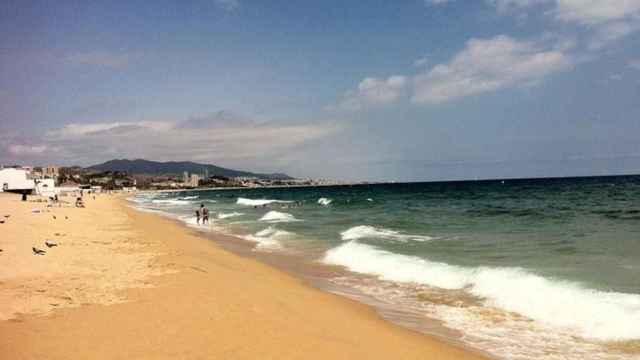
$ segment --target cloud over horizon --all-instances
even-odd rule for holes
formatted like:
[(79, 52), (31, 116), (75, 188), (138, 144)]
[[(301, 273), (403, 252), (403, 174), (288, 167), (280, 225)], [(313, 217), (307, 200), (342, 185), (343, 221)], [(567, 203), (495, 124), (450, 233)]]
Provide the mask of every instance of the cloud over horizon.
[(212, 126), (191, 126), (189, 120), (181, 122), (159, 121), (129, 122), (82, 123), (69, 123), (60, 128), (48, 130), (40, 136), (7, 136), (0, 138), (0, 148), (5, 148), (12, 157), (0, 159), (5, 162), (12, 160), (20, 160), (39, 164), (60, 163), (67, 165), (88, 165), (116, 158), (143, 158), (163, 161), (176, 160), (190, 160), (236, 166), (249, 166), (263, 162), (262, 167), (270, 165), (264, 160), (274, 160), (301, 145), (329, 135), (337, 130), (338, 126), (334, 124), (309, 124), (277, 125), (269, 123), (255, 124), (212, 124)]

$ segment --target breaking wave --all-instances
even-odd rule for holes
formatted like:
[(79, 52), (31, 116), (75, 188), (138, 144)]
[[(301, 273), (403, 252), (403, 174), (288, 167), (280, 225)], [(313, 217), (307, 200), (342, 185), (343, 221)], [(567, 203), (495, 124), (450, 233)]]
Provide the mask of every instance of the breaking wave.
[(421, 235), (404, 234), (399, 232), (383, 228), (364, 225), (360, 225), (348, 229), (348, 230), (341, 232), (341, 237), (343, 241), (363, 239), (385, 239), (403, 242), (416, 241), (424, 242), (435, 239), (433, 237)]
[(421, 284), (446, 289), (463, 289), (483, 299), (486, 305), (517, 313), (542, 323), (585, 338), (608, 341), (640, 339), (640, 295), (615, 292), (607, 292), (586, 288), (578, 283), (547, 278), (529, 272), (521, 268), (461, 267), (438, 262), (433, 262), (419, 257), (397, 254), (352, 241), (327, 251), (323, 260), (325, 263), (344, 266), (351, 271), (375, 275), (384, 280), (399, 282)]
[(317, 203), (323, 206), (327, 206), (332, 203), (333, 200), (331, 199), (325, 198), (323, 197), (318, 199)]
[(241, 198), (242, 197), (238, 198), (236, 203), (239, 205), (252, 206), (262, 206), (274, 203), (292, 203), (292, 201), (277, 200), (269, 199), (255, 199)]
[(174, 199), (155, 199), (157, 200), (152, 200), (152, 203), (161, 204), (181, 205), (186, 205), (191, 204), (191, 202), (186, 200)]
[(275, 223), (278, 222), (290, 222), (299, 221), (301, 220), (295, 218), (293, 215), (286, 213), (275, 211), (268, 211), (263, 217), (259, 219), (259, 221), (263, 221)]
[(237, 212), (234, 212), (230, 213), (218, 213), (217, 217), (219, 218), (217, 219), (223, 219), (240, 216), (244, 215), (243, 213)]
[(252, 235), (247, 235), (242, 238), (257, 243), (256, 248), (261, 249), (268, 249), (273, 250), (282, 248), (281, 243), (277, 240), (283, 238), (290, 237), (294, 235), (294, 233), (288, 232), (283, 230), (279, 230), (272, 226), (268, 227)]

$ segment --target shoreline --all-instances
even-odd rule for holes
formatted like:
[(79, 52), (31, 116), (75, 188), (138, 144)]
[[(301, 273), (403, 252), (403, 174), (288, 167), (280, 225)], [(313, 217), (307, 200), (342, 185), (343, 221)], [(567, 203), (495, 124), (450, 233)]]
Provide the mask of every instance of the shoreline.
[(196, 227), (182, 221), (161, 210), (155, 210), (139, 207), (132, 203), (127, 205), (136, 211), (145, 212), (164, 218), (197, 235), (208, 239), (223, 249), (236, 255), (253, 260), (285, 273), (302, 282), (307, 286), (351, 300), (371, 308), (385, 321), (436, 339), (471, 352), (476, 353), (491, 359), (496, 357), (482, 350), (471, 347), (460, 340), (463, 334), (459, 331), (446, 327), (441, 320), (429, 317), (414, 310), (396, 308), (395, 304), (385, 303), (357, 289), (337, 284), (331, 281), (332, 277), (348, 275), (366, 278), (375, 278), (370, 275), (366, 275), (352, 272), (339, 266), (322, 263), (312, 259), (287, 252), (264, 251), (255, 251), (256, 243), (232, 234), (223, 233), (215, 229)]
[[(47, 261), (64, 252), (75, 253), (68, 268), (56, 263), (56, 272), (44, 283), (34, 283), (34, 274), (41, 276), (37, 271), (18, 276), (7, 271), (1, 273), (0, 292), (6, 294), (16, 290), (16, 284), (27, 290), (29, 297), (12, 300), (30, 305), (60, 288), (59, 278), (68, 278), (72, 286), (79, 285), (71, 295), (72, 304), (59, 304), (44, 312), (26, 311), (10, 320), (0, 321), (0, 356), (24, 359), (110, 358), (200, 358), (205, 357), (250, 358), (264, 357), (285, 358), (390, 358), (487, 359), (481, 355), (386, 321), (370, 306), (311, 287), (303, 281), (259, 261), (234, 254), (206, 237), (163, 217), (130, 208), (123, 197), (100, 195), (97, 200), (88, 200), (87, 209), (50, 209), (53, 214), (70, 214), (69, 233), (64, 242), (43, 256), (25, 255), (17, 263), (28, 269), (36, 261)], [(2, 241), (0, 259), (8, 259), (7, 254), (22, 246), (25, 237), (42, 237), (53, 230), (44, 225), (48, 218), (28, 215), (32, 203), (5, 206), (5, 196), (0, 198), (2, 210), (15, 212), (14, 221), (1, 225), (13, 235)], [(109, 304), (101, 303), (104, 297), (79, 296), (97, 291), (87, 284), (99, 284), (96, 289), (120, 298)], [(98, 261), (94, 257), (102, 247), (110, 249), (102, 260), (107, 265), (100, 269), (82, 268)], [(138, 279), (119, 287), (109, 283), (118, 277)], [(128, 271), (107, 266), (120, 255), (125, 255), (118, 264)], [(88, 238), (101, 239), (94, 245), (84, 243)], [(49, 274), (52, 267), (43, 266), (39, 271)], [(29, 221), (16, 227), (14, 222)]]

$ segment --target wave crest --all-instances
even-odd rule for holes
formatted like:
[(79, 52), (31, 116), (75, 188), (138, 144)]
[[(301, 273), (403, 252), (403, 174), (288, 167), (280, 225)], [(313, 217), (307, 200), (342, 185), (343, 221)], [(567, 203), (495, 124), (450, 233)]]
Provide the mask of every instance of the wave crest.
[(323, 206), (327, 206), (332, 203), (333, 200), (331, 199), (326, 198), (322, 197), (317, 200), (317, 203)]
[(279, 222), (290, 222), (299, 221), (301, 220), (295, 218), (293, 215), (286, 213), (275, 211), (268, 211), (263, 217), (259, 219), (259, 221), (274, 222), (272, 223)]
[(161, 204), (181, 205), (186, 205), (191, 204), (191, 202), (186, 200), (174, 199), (155, 199), (157, 200), (152, 200), (152, 203)]
[(223, 219), (240, 216), (244, 215), (245, 214), (239, 212), (225, 213), (221, 213), (223, 212), (217, 214), (218, 219)]
[(623, 293), (601, 291), (585, 288), (577, 283), (546, 278), (519, 268), (492, 268), (488, 267), (468, 268), (431, 261), (417, 257), (391, 253), (368, 245), (351, 241), (328, 251), (323, 259), (325, 263), (344, 266), (351, 271), (375, 275), (384, 280), (409, 283), (415, 283), (447, 289), (463, 289), (483, 299), (487, 306), (492, 306), (520, 314), (532, 319), (586, 338), (609, 341), (640, 339), (640, 295)]
[(283, 230), (279, 230), (272, 226), (268, 227), (252, 235), (248, 235), (243, 237), (245, 239), (257, 243), (256, 247), (257, 249), (268, 250), (280, 249), (282, 246), (278, 239), (294, 236), (294, 233), (288, 232)]
[(243, 198), (239, 197), (236, 202), (238, 205), (253, 206), (262, 206), (274, 203), (292, 203), (292, 201), (288, 201), (271, 199), (253, 199)]
[(341, 232), (341, 237), (343, 241), (355, 240), (368, 238), (373, 239), (385, 239), (403, 242), (414, 241), (424, 242), (435, 239), (429, 236), (421, 235), (404, 234), (393, 230), (365, 225), (360, 225), (348, 229), (348, 230)]

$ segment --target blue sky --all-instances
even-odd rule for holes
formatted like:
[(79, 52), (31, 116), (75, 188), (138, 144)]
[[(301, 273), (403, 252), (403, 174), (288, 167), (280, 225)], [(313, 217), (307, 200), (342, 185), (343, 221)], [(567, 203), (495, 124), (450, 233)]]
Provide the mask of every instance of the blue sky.
[(293, 175), (350, 180), (423, 180), (640, 173), (640, 0), (544, 0), (284, 1), (208, 0), (184, 2), (156, 1), (62, 2), (6, 1), (0, 9), (0, 163), (87, 165), (115, 158), (145, 158), (157, 160), (191, 160), (250, 170), (287, 172)]

